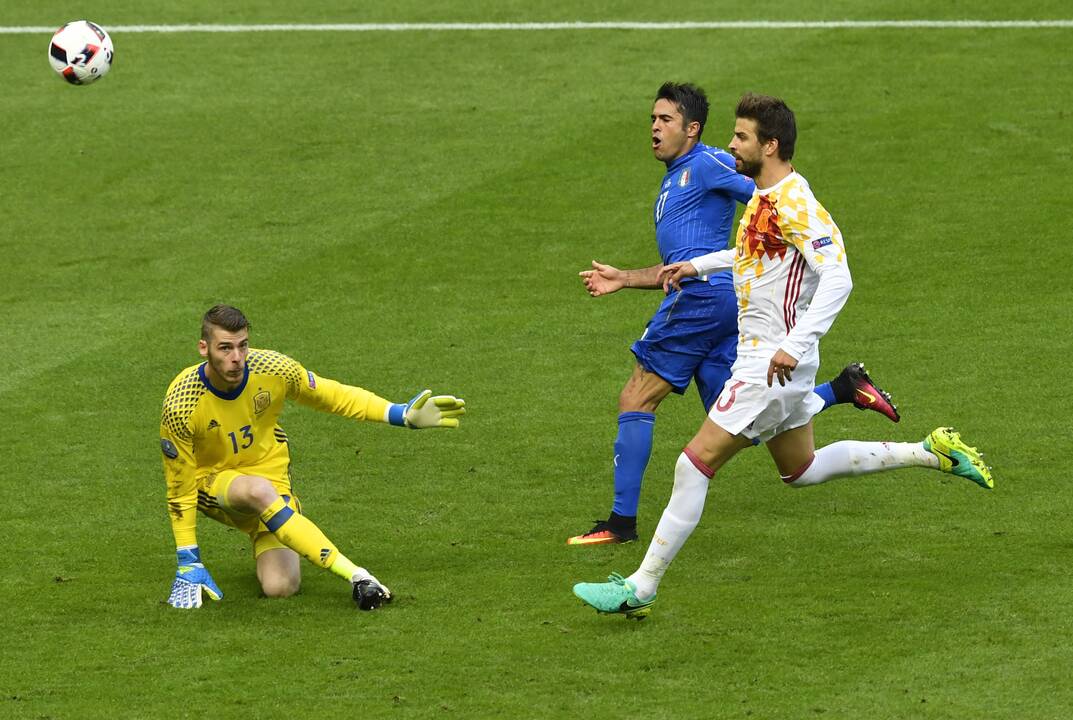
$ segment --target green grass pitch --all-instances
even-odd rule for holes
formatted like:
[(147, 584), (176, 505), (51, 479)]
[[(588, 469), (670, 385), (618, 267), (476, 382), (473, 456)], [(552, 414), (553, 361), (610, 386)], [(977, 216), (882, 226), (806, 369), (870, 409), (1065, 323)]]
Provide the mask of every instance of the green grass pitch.
[[(1067, 369), (1073, 346), (1069, 181), (1073, 167), (1073, 28), (200, 34), (115, 34), (116, 66), (94, 87), (70, 88), (49, 71), (45, 35), (1, 35), (2, 109), (0, 458), (3, 466), (0, 718), (809, 718), (1046, 719), (1072, 716), (1073, 538)], [(616, 548), (567, 549), (563, 541), (608, 511), (617, 395), (633, 364), (628, 348), (659, 300), (654, 292), (589, 299), (575, 275), (593, 258), (629, 267), (656, 263), (650, 208), (662, 170), (647, 148), (651, 96), (666, 78), (698, 81), (713, 101), (705, 141), (727, 143), (736, 99), (749, 89), (784, 96), (799, 116), (798, 166), (844, 231), (857, 287), (823, 345), (824, 377), (861, 358), (901, 404), (903, 423), (839, 407), (817, 420), (818, 443), (850, 438), (918, 440), (938, 424), (954, 424), (994, 462), (996, 491), (922, 470), (840, 481), (800, 492), (782, 487), (766, 451), (743, 452), (714, 481), (702, 523), (669, 572), (650, 620), (598, 617), (571, 596), (572, 583), (635, 569), (668, 496), (675, 457), (703, 417), (694, 391), (661, 407), (641, 508), (641, 542)], [(424, 386), (465, 396), (470, 410), (459, 431), (414, 433), (292, 409), (285, 415), (304, 509), (348, 554), (390, 584), (399, 600), (381, 613), (358, 613), (339, 579), (306, 565), (301, 595), (283, 602), (260, 599), (246, 538), (201, 518), (202, 554), (227, 598), (194, 613), (163, 605), (175, 570), (155, 428), (166, 383), (196, 357), (199, 314), (219, 300), (246, 310), (256, 345), (289, 353), (317, 372), (402, 401)], [(251, 2), (41, 2), (5, 5), (0, 25), (54, 26), (83, 15), (106, 26), (179, 23), (753, 19), (773, 8), (692, 0), (658, 7), (624, 2)], [(1067, 19), (1068, 3), (807, 2), (780, 11), (790, 19)]]

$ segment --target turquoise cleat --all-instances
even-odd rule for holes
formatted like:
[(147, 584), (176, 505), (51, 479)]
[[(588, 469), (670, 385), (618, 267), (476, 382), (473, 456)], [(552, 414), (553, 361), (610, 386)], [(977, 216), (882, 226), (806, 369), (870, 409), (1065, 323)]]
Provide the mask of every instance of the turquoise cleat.
[(617, 573), (612, 573), (606, 583), (579, 583), (574, 586), (573, 591), (575, 595), (599, 613), (608, 614), (624, 614), (627, 618), (641, 620), (648, 616), (656, 598), (655, 594), (645, 602), (637, 598), (635, 584)]
[(986, 489), (994, 489), (994, 483), (990, 467), (984, 462), (982, 454), (974, 447), (967, 445), (953, 428), (941, 427), (933, 431), (923, 442), (924, 448), (932, 453), (938, 458), (941, 470), (970, 480)]

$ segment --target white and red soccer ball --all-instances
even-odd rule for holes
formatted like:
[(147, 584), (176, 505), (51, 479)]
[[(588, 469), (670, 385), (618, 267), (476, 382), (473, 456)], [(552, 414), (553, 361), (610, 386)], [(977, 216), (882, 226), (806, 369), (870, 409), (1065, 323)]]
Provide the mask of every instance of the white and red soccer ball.
[(54, 34), (49, 44), (49, 61), (54, 70), (71, 84), (80, 85), (92, 83), (104, 76), (110, 69), (114, 54), (112, 41), (108, 34), (98, 25), (85, 19), (67, 23)]

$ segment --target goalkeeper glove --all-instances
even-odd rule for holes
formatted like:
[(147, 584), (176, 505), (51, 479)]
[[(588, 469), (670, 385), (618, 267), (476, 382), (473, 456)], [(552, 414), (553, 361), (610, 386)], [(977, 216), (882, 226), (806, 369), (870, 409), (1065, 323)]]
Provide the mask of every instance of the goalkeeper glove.
[(459, 417), (465, 413), (465, 403), (463, 399), (448, 395), (432, 396), (431, 390), (426, 389), (417, 394), (405, 405), (395, 404), (390, 407), (388, 413), (389, 422), (394, 425), (404, 425), (413, 429), (421, 429), (435, 427), (447, 427), (454, 428), (459, 426)]
[(195, 545), (177, 548), (178, 569), (167, 603), (173, 607), (185, 609), (200, 608), (203, 602), (202, 590), (212, 599), (217, 601), (223, 599), (223, 593), (200, 561), (199, 548)]

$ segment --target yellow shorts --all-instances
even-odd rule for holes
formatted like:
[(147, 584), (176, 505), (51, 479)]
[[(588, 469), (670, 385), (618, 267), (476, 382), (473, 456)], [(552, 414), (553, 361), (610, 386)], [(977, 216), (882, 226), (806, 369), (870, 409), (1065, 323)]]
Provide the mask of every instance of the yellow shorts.
[(267, 528), (257, 515), (246, 514), (229, 507), (226, 501), (228, 488), (238, 476), (256, 476), (268, 479), (291, 509), (301, 514), (300, 502), (290, 489), (289, 459), (284, 453), (257, 465), (225, 470), (199, 478), (198, 499), (198, 510), (210, 518), (246, 533), (251, 540), (255, 559), (267, 550), (286, 547)]

